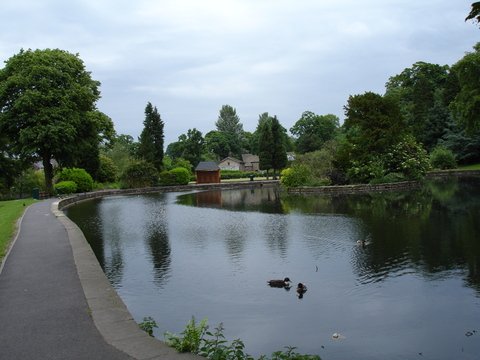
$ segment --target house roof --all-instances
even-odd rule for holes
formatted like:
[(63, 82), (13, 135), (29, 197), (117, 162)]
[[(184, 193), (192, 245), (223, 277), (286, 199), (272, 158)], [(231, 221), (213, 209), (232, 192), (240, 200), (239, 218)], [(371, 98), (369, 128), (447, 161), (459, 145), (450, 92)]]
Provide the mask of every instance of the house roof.
[(259, 162), (259, 157), (258, 155), (248, 154), (242, 154), (242, 156), (243, 162), (248, 163), (252, 163)]
[(238, 159), (231, 157), (227, 157), (223, 159), (219, 162), (221, 163), (229, 160), (235, 162), (239, 163), (240, 165), (242, 162), (242, 161)]
[(199, 162), (199, 163), (195, 169), (195, 171), (216, 171), (220, 169), (216, 163), (212, 161), (201, 161), (203, 162)]

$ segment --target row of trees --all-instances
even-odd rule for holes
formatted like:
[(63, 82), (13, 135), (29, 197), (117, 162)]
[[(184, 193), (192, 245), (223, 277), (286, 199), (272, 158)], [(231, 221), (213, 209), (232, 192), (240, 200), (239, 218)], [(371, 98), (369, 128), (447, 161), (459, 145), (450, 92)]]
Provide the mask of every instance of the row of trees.
[(86, 169), (97, 181), (111, 181), (117, 179), (131, 164), (142, 161), (152, 166), (157, 172), (177, 166), (191, 170), (201, 160), (220, 160), (228, 156), (240, 157), (242, 153), (259, 154), (261, 169), (278, 171), (287, 165), (286, 151), (296, 151), (299, 159), (294, 165), (308, 169), (314, 179), (322, 183), (364, 182), (419, 177), (428, 169), (427, 152), (433, 153), (440, 146), (454, 154), (459, 162), (468, 163), (480, 161), (480, 58), (480, 45), (476, 44), (473, 50), (452, 66), (418, 62), (387, 80), (385, 95), (372, 93), (350, 96), (345, 107), (345, 120), (342, 126), (335, 115), (318, 115), (307, 110), (290, 129), (290, 137), (275, 115), (260, 114), (255, 132), (245, 132), (234, 107), (223, 105), (215, 124), (216, 128), (204, 135), (194, 128), (179, 136), (178, 141), (169, 144), (164, 155), (164, 124), (156, 107), (149, 102), (145, 109), (144, 128), (137, 142), (129, 135), (116, 135), (112, 120), (96, 108), (96, 103), (100, 97), (99, 82), (92, 79), (79, 56), (60, 50), (23, 50), (9, 59), (0, 73), (0, 193), (10, 189), (25, 169), (30, 168), (33, 162), (40, 160), (43, 164), (46, 190), (51, 193), (54, 173), (52, 159), (56, 161), (60, 168), (73, 167)]

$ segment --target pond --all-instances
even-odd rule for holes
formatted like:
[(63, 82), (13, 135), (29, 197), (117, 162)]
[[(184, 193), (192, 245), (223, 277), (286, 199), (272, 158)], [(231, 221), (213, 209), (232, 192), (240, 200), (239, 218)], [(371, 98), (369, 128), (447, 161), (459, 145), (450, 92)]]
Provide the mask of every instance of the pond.
[[(323, 359), (478, 359), (480, 349), (480, 177), (429, 181), (421, 189), (399, 192), (335, 196), (318, 195), (289, 196), (272, 187), (237, 190), (111, 197), (80, 203), (68, 209), (67, 214), (83, 230), (107, 276), (138, 322), (146, 316), (154, 317), (159, 326), (154, 335), (162, 340), (164, 331), (180, 333), (193, 315), (197, 321), (207, 317), (211, 328), (223, 323), (227, 339), (242, 338), (248, 353), (257, 357), (293, 345), (299, 353), (319, 354)], [(269, 287), (266, 280), (289, 277), (295, 286), (290, 290)], [(302, 298), (298, 298), (295, 287), (298, 282), (306, 283), (308, 290)], [(366, 246), (357, 245), (357, 240), (366, 240)], [(331, 338), (334, 333), (342, 334), (339, 339)]]

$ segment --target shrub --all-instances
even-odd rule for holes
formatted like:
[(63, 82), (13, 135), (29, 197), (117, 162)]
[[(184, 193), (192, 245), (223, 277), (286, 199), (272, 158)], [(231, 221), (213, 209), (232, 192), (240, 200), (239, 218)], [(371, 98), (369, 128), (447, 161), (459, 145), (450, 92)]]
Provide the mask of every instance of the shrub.
[(158, 181), (158, 173), (155, 167), (150, 163), (143, 161), (139, 161), (128, 166), (123, 173), (120, 178), (122, 188), (137, 188), (148, 187), (157, 185)]
[(281, 175), (281, 184), (288, 188), (304, 186), (308, 185), (311, 178), (311, 173), (309, 168), (305, 165), (299, 164), (300, 165), (295, 165), (289, 168), (282, 170)]
[(77, 184), (73, 181), (61, 181), (54, 185), (54, 187), (55, 193), (60, 195), (69, 194), (75, 193), (77, 190)]
[(419, 143), (411, 136), (405, 136), (400, 142), (390, 147), (390, 148), (385, 157), (385, 161), (387, 172), (400, 173), (404, 175), (406, 179), (413, 180), (417, 180), (423, 177), (430, 168), (430, 162), (427, 153)]
[(115, 182), (118, 170), (117, 166), (114, 163), (112, 159), (104, 155), (100, 155), (99, 159), (100, 161), (99, 168), (97, 174), (97, 181), (103, 183), (108, 183)]
[(455, 156), (452, 151), (442, 146), (438, 146), (431, 152), (430, 157), (430, 162), (433, 168), (438, 169), (453, 169), (457, 167)]
[(180, 185), (185, 185), (189, 183), (191, 176), (188, 170), (182, 167), (178, 167), (173, 169), (169, 171), (161, 171), (159, 178), (159, 184), (163, 186)]
[(77, 168), (65, 168), (57, 175), (57, 182), (68, 181), (72, 181), (76, 183), (77, 187), (77, 192), (87, 192), (92, 190), (93, 186), (93, 180), (90, 174), (83, 169)]
[(175, 177), (175, 183), (181, 185), (185, 185), (189, 183), (190, 179), (190, 175), (189, 171), (186, 168), (180, 167), (170, 170), (170, 171)]

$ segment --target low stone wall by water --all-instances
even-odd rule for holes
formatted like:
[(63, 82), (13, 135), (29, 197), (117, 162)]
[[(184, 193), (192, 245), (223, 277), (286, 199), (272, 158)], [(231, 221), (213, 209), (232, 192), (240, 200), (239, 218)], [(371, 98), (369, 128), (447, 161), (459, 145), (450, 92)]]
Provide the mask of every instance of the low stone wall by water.
[(420, 182), (414, 181), (406, 181), (402, 182), (383, 184), (377, 184), (373, 185), (369, 184), (344, 185), (332, 186), (304, 187), (287, 189), (289, 193), (311, 193), (334, 194), (354, 194), (359, 193), (378, 192), (400, 190), (406, 190), (416, 188), (420, 186)]
[[(374, 192), (397, 191), (413, 189), (421, 186), (422, 182), (420, 181), (403, 181), (405, 182), (400, 182), (384, 184), (362, 184), (350, 185), (328, 186), (306, 187), (292, 188), (287, 190), (290, 193), (297, 193), (302, 194), (309, 193), (332, 194), (349, 194)], [(453, 177), (480, 176), (480, 170), (441, 170), (437, 171), (431, 171), (426, 174), (426, 179), (431, 179)]]
[(82, 201), (109, 196), (136, 195), (152, 193), (177, 192), (205, 191), (208, 190), (225, 190), (247, 188), (258, 188), (266, 186), (278, 186), (279, 182), (278, 180), (263, 180), (261, 181), (255, 181), (233, 182), (205, 184), (194, 184), (178, 186), (171, 186), (153, 187), (130, 189), (117, 189), (103, 190), (85, 193), (76, 194), (72, 196), (63, 199), (59, 201), (58, 208), (61, 210), (69, 206)]

